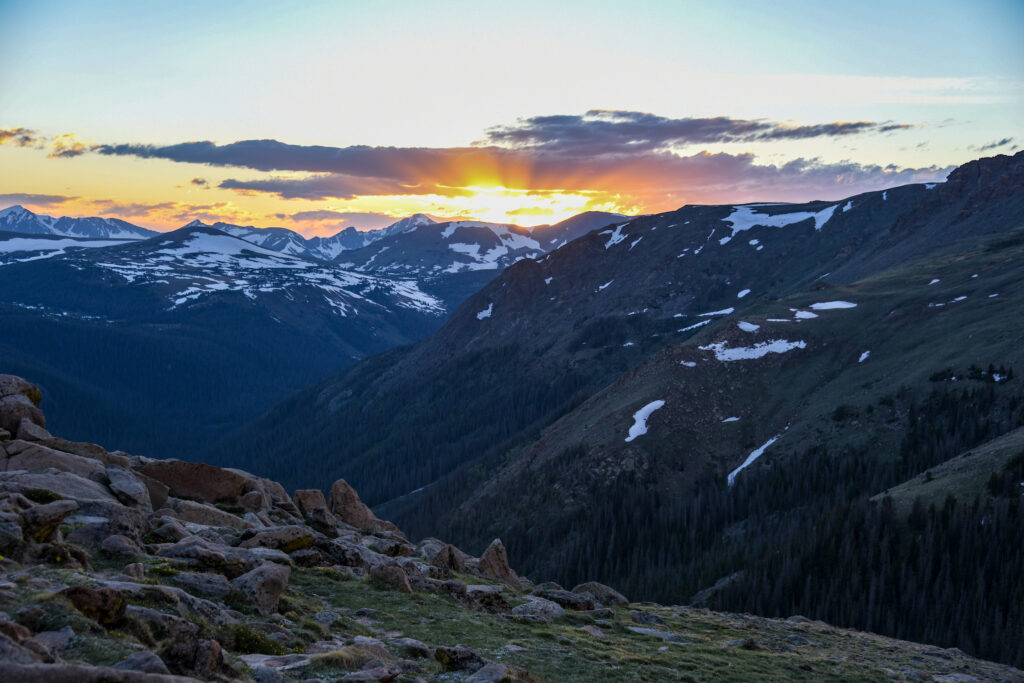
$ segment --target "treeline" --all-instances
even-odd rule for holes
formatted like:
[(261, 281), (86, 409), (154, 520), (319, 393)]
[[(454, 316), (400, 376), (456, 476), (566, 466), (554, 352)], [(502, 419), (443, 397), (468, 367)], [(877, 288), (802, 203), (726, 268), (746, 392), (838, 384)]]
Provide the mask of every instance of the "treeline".
[(746, 471), (731, 489), (718, 477), (707, 476), (695, 483), (691, 496), (659, 494), (654, 478), (621, 477), (613, 486), (593, 488), (586, 497), (592, 502), (567, 515), (534, 492), (551, 490), (540, 484), (556, 471), (523, 471), (514, 491), (492, 492), (483, 507), (490, 516), (451, 515), (441, 535), (478, 550), (498, 527), (516, 565), (533, 578), (570, 584), (595, 579), (617, 586), (632, 598), (689, 604), (695, 595), (718, 582), (717, 588), (701, 595), (704, 604), (722, 610), (780, 616), (798, 614), (840, 625), (960, 649), (975, 655), (1021, 666), (1024, 658), (1019, 635), (1024, 628), (1024, 515), (1020, 487), (1024, 455), (992, 478), (985, 490), (965, 500), (951, 499), (938, 509), (915, 506), (908, 519), (896, 516), (891, 505), (869, 502), (870, 498), (962, 452), (1024, 424), (1022, 396), (985, 383), (965, 390), (942, 385), (920, 400), (905, 391), (869, 409), (891, 415), (894, 401), (905, 418), (899, 454), (818, 446)]

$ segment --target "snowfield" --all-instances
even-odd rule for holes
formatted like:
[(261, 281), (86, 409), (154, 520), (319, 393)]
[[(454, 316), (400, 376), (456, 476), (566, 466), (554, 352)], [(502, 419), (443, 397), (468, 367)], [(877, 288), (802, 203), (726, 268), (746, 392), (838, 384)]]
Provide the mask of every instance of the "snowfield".
[(757, 359), (761, 358), (771, 353), (780, 354), (796, 349), (806, 349), (806, 342), (801, 340), (791, 341), (780, 339), (758, 343), (750, 347), (739, 347), (727, 348), (727, 342), (721, 342), (697, 347), (701, 350), (714, 352), (716, 359), (723, 362)]
[(665, 405), (665, 400), (656, 400), (649, 403), (633, 414), (634, 423), (629, 430), (629, 435), (625, 438), (625, 442), (630, 442), (642, 435), (647, 434), (647, 421), (651, 414)]
[(756, 205), (733, 206), (733, 212), (723, 221), (731, 224), (732, 234), (719, 240), (720, 244), (725, 245), (740, 232), (749, 230), (756, 226), (771, 227), (779, 228), (813, 219), (816, 231), (821, 229), (832, 217), (837, 205), (830, 206), (817, 212), (797, 212), (772, 215), (759, 213), (753, 210)]

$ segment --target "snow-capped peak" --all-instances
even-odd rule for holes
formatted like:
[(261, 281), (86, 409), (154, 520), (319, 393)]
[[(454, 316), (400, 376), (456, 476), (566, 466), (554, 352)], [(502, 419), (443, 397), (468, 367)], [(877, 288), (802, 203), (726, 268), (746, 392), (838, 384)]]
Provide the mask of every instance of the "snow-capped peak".
[(183, 226), (183, 228), (209, 227), (211, 227), (210, 225), (203, 223), (200, 219), (196, 219)]
[(14, 205), (1, 210), (0, 211), (0, 218), (5, 218), (9, 217), (16, 218), (24, 218), (37, 215), (20, 205)]

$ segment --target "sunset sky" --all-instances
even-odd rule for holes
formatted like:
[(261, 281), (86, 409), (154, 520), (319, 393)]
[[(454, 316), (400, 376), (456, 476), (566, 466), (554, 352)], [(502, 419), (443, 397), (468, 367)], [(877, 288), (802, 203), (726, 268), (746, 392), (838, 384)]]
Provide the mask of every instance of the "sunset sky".
[(193, 219), (293, 228), (307, 235), (331, 234), (348, 225), (373, 229), (415, 212), (537, 225), (592, 209), (639, 213), (669, 210), (688, 203), (829, 199), (906, 183), (940, 180), (958, 163), (1024, 147), (1024, 3), (1018, 0), (961, 2), (599, 2), (307, 2), (16, 2), (0, 0), (0, 208), (17, 204), (52, 215), (105, 215), (160, 229), (173, 229)]

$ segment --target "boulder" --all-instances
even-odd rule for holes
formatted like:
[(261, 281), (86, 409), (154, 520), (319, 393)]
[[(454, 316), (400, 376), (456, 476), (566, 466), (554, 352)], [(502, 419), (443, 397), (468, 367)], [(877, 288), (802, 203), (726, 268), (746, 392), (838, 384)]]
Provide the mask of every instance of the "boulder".
[(260, 531), (253, 534), (241, 542), (238, 547), (248, 548), (262, 547), (276, 549), (288, 553), (309, 548), (314, 544), (315, 536), (306, 526), (290, 525)]
[(188, 593), (204, 597), (222, 598), (229, 594), (232, 586), (222, 574), (212, 573), (182, 573), (173, 577), (173, 582), (180, 586)]
[(579, 610), (591, 610), (596, 608), (594, 600), (589, 594), (579, 594), (564, 590), (550, 589), (535, 589), (532, 594), (556, 603), (567, 609)]
[(119, 503), (104, 485), (70, 472), (31, 473), (22, 471), (0, 472), (0, 491), (17, 492), (47, 492), (55, 497), (73, 500), (79, 503), (80, 507), (86, 507), (86, 503), (96, 502), (109, 503), (119, 507)]
[(547, 623), (558, 617), (564, 616), (566, 612), (559, 604), (541, 597), (527, 596), (525, 602), (511, 610), (511, 617), (516, 620), (530, 622)]
[(28, 441), (38, 441), (52, 438), (52, 435), (44, 428), (38, 425), (27, 417), (23, 417), (20, 422), (16, 435), (17, 439)]
[(371, 567), (368, 572), (370, 579), (378, 586), (386, 590), (390, 590), (407, 593), (412, 593), (413, 591), (406, 573), (402, 568), (394, 565), (384, 565)]
[(18, 376), (5, 374), (0, 374), (0, 397), (6, 397), (16, 395), (22, 395), (28, 398), (33, 405), (39, 406), (43, 395), (37, 386)]
[(293, 498), (295, 504), (303, 516), (307, 516), (314, 510), (320, 508), (327, 508), (327, 501), (322, 491), (318, 489), (302, 489), (294, 491)]
[(108, 452), (100, 446), (92, 443), (84, 442), (75, 442), (57, 437), (51, 437), (38, 443), (52, 449), (98, 460), (105, 466), (113, 465), (125, 467), (129, 466), (130, 459), (126, 456)]
[(258, 555), (249, 550), (236, 548), (195, 536), (189, 536), (174, 544), (160, 549), (157, 554), (160, 556), (184, 561), (196, 568), (209, 569), (222, 573), (229, 577), (237, 577), (257, 567), (262, 561)]
[(290, 569), (286, 566), (270, 563), (266, 563), (232, 580), (232, 584), (253, 600), (259, 612), (265, 616), (276, 612), (280, 596), (286, 588), (290, 574)]
[[(30, 650), (6, 635), (0, 632), (0, 665), (7, 662), (29, 664), (38, 661), (37, 656)], [(0, 680), (7, 680), (0, 677)]]
[(509, 667), (499, 662), (489, 662), (465, 679), (463, 683), (499, 683), (503, 681), (511, 680), (510, 671)]
[(665, 626), (666, 624), (661, 618), (652, 612), (637, 610), (631, 610), (630, 615), (631, 619), (636, 623), (644, 625), (658, 625)]
[(121, 591), (107, 587), (96, 589), (83, 586), (73, 586), (60, 591), (60, 594), (67, 598), (77, 610), (87, 617), (105, 626), (109, 626), (118, 622), (124, 615), (128, 604), (126, 596)]
[(9, 552), (22, 544), (24, 540), (22, 528), (18, 523), (10, 521), (0, 521), (0, 554)]
[(55, 450), (39, 444), (18, 439), (7, 443), (5, 447), (9, 456), (7, 470), (11, 472), (18, 470), (33, 473), (46, 473), (51, 468), (64, 472), (71, 473), (99, 483), (105, 479), (104, 468), (102, 464), (92, 459)]
[(266, 509), (270, 506), (266, 495), (260, 491), (253, 490), (242, 495), (238, 500), (239, 505), (247, 512), (254, 512)]
[(120, 501), (126, 505), (133, 505), (152, 510), (152, 506), (149, 491), (145, 484), (129, 469), (117, 466), (108, 466), (105, 471), (106, 476), (109, 482), (108, 487)]
[(38, 505), (30, 508), (22, 513), (21, 518), (24, 533), (27, 538), (38, 543), (45, 543), (54, 538), (65, 518), (78, 509), (78, 504), (69, 500), (59, 500), (43, 505)]
[(173, 641), (160, 651), (160, 657), (173, 673), (194, 676), (206, 679), (223, 677), (236, 678), (238, 674), (225, 662), (221, 645), (215, 640), (200, 640), (193, 629), (181, 628), (174, 633)]
[(629, 600), (616, 590), (604, 584), (597, 582), (588, 582), (579, 585), (572, 589), (572, 592), (581, 594), (588, 593), (593, 596), (596, 600), (604, 605), (620, 605), (624, 606), (629, 604)]
[(143, 463), (137, 468), (141, 473), (162, 483), (168, 487), (171, 496), (197, 499), (210, 503), (215, 503), (235, 500), (245, 493), (247, 478), (235, 472), (203, 463), (195, 463), (172, 459), (170, 460), (151, 460)]
[(514, 588), (518, 590), (521, 586), (518, 576), (510, 567), (506, 550), (500, 539), (495, 539), (480, 558), (478, 565), (478, 569), (481, 575), (504, 582)]
[(40, 427), (45, 428), (46, 422), (43, 412), (26, 396), (21, 393), (0, 398), (0, 427), (13, 434), (17, 434), (22, 419), (26, 418)]
[(442, 664), (445, 670), (449, 671), (464, 670), (471, 670), (476, 671), (486, 664), (486, 661), (473, 649), (463, 645), (457, 645), (453, 647), (439, 647), (435, 649), (434, 654), (435, 659)]
[(170, 674), (169, 669), (157, 655), (149, 651), (141, 651), (132, 654), (123, 660), (113, 665), (114, 669), (155, 674)]
[(101, 545), (101, 549), (105, 554), (116, 557), (129, 558), (138, 557), (145, 554), (139, 546), (131, 539), (123, 535), (117, 534), (109, 536), (102, 541)]
[(343, 479), (339, 479), (332, 485), (329, 498), (329, 510), (343, 522), (360, 529), (371, 531), (388, 531), (399, 532), (398, 528), (392, 523), (378, 519), (370, 509), (363, 503), (354, 489)]
[(466, 587), (466, 598), (469, 606), (474, 609), (494, 613), (499, 613), (506, 612), (511, 609), (511, 606), (505, 598), (503, 594), (503, 590), (501, 586), (493, 585), (470, 585)]
[(253, 524), (235, 515), (208, 504), (187, 500), (172, 499), (168, 500), (168, 507), (163, 510), (170, 510), (172, 515), (180, 520), (206, 526), (225, 527), (237, 530), (252, 529)]
[(391, 645), (397, 649), (399, 653), (410, 657), (423, 658), (427, 658), (431, 656), (431, 650), (426, 644), (418, 640), (407, 637), (402, 637), (395, 640), (391, 641)]
[(37, 683), (42, 680), (51, 683), (191, 683), (195, 679), (165, 675), (78, 664), (62, 663), (49, 664), (37, 663), (33, 664), (17, 663), (0, 657), (0, 679), (6, 683)]

